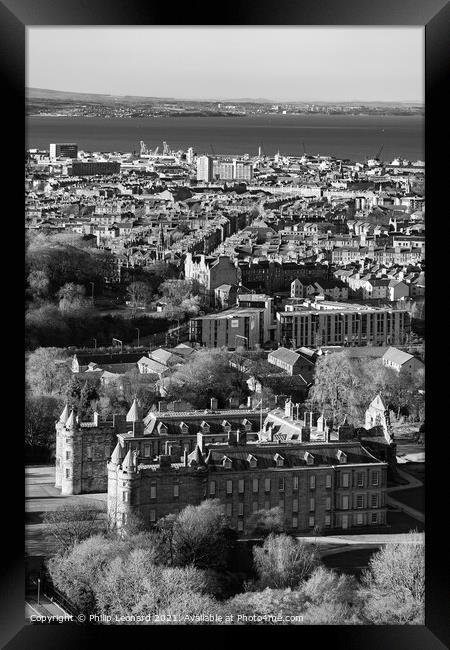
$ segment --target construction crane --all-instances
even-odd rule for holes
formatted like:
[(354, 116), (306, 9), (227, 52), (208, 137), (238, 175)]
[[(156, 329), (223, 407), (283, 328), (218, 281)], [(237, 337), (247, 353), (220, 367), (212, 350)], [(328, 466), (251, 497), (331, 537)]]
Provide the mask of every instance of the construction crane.
[(215, 152), (213, 148), (212, 144), (210, 144), (210, 148), (213, 155), (214, 156), (216, 156)]
[(375, 156), (374, 159), (376, 160), (380, 160), (380, 156), (384, 147), (384, 143), (380, 148), (378, 152)]

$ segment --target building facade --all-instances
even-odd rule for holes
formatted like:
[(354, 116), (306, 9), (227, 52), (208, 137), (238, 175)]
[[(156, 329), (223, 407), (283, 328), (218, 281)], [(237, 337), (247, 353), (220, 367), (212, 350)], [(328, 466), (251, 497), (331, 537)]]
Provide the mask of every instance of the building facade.
[(175, 458), (171, 455), (161, 455), (157, 462), (139, 463), (135, 454), (131, 450), (125, 455), (118, 444), (108, 465), (108, 516), (111, 524), (119, 528), (127, 524), (129, 517), (134, 515), (153, 525), (162, 517), (178, 512), (188, 505), (197, 505), (207, 498), (220, 499), (230, 526), (242, 535), (251, 535), (253, 531), (252, 516), (259, 511), (279, 507), (283, 514), (285, 531), (296, 533), (312, 531), (316, 526), (325, 530), (344, 530), (386, 523), (385, 491), (387, 478), (387, 465), (370, 454), (359, 442), (351, 441), (305, 442), (248, 442), (244, 434), (238, 429), (226, 444), (207, 445), (199, 433), (197, 448), (191, 453)]
[(54, 160), (58, 158), (66, 158), (77, 159), (78, 155), (78, 145), (75, 143), (52, 143), (49, 147), (49, 153), (50, 159)]
[(73, 162), (68, 175), (75, 176), (102, 175), (111, 175), (120, 173), (121, 164), (118, 162), (112, 162), (106, 161), (104, 162), (99, 161), (95, 162)]
[(295, 341), (294, 347), (302, 346), (315, 348), (319, 346), (334, 345), (364, 346), (401, 345), (407, 342), (410, 330), (410, 315), (407, 310), (367, 307), (337, 303), (328, 303), (324, 302), (319, 306), (310, 306), (286, 305), (286, 311), (277, 313), (278, 329), (278, 342), (283, 345), (289, 345), (289, 341)]
[[(65, 407), (56, 425), (56, 475), (55, 486), (61, 488), (61, 494), (66, 495), (99, 492), (107, 492), (107, 463), (119, 439), (126, 455), (129, 448), (146, 462), (150, 462), (154, 457), (172, 450), (185, 450), (189, 453), (194, 449), (197, 441), (197, 434), (200, 430), (212, 443), (226, 441), (231, 428), (240, 427), (247, 432), (248, 438), (256, 437), (260, 426), (261, 413), (252, 409), (217, 409), (217, 400), (212, 400), (211, 409), (206, 411), (180, 411), (176, 402), (173, 406), (173, 411), (150, 411), (143, 419), (135, 400), (127, 415), (115, 415), (111, 420), (101, 421), (97, 413), (91, 422), (80, 422), (74, 412)], [(266, 408), (262, 413), (264, 418), (268, 412)]]

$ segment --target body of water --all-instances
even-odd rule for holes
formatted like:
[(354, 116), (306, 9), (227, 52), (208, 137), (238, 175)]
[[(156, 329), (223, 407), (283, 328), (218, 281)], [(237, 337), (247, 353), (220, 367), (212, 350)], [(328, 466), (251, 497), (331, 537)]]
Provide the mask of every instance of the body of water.
[(162, 142), (166, 141), (172, 150), (185, 150), (192, 146), (196, 153), (241, 155), (245, 153), (256, 155), (260, 145), (266, 155), (273, 155), (279, 150), (281, 154), (302, 155), (305, 151), (309, 154), (331, 155), (341, 158), (359, 161), (374, 157), (382, 147), (381, 159), (389, 162), (398, 156), (411, 160), (424, 160), (424, 118), (419, 116), (386, 116), (269, 115), (249, 117), (161, 117), (141, 119), (78, 118), (37, 116), (26, 118), (27, 147), (48, 149), (51, 142), (76, 142), (84, 151), (130, 152), (139, 150), (139, 141), (143, 140), (151, 150), (159, 146), (162, 153)]

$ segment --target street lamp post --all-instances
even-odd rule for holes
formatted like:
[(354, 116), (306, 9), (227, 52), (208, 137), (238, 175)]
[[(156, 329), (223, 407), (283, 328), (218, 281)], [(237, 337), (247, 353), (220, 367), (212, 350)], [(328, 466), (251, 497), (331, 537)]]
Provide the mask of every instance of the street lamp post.
[(121, 354), (123, 350), (123, 342), (121, 340), (114, 338), (112, 340), (113, 344), (115, 341), (119, 343), (121, 347)]
[(137, 326), (135, 329), (137, 330), (138, 334), (137, 342), (137, 346), (139, 347), (140, 339), (140, 330)]

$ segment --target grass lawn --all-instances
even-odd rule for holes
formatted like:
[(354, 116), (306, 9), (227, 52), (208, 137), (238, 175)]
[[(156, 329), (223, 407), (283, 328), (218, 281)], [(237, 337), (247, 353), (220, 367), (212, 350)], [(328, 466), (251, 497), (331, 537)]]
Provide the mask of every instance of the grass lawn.
[(425, 491), (423, 486), (421, 487), (413, 488), (405, 490), (394, 491), (391, 495), (392, 499), (394, 499), (411, 507), (421, 512), (425, 513)]
[(323, 564), (328, 568), (341, 572), (359, 577), (363, 569), (367, 568), (369, 561), (372, 556), (378, 549), (371, 548), (369, 549), (361, 549), (351, 550), (323, 557), (322, 560)]
[(398, 468), (402, 471), (411, 475), (424, 483), (425, 483), (425, 463), (408, 463), (404, 465), (399, 465)]
[(388, 509), (387, 514), (387, 522), (388, 526), (384, 532), (399, 533), (407, 533), (416, 530), (422, 533), (425, 529), (425, 524), (411, 517), (407, 514), (403, 512), (396, 512)]

